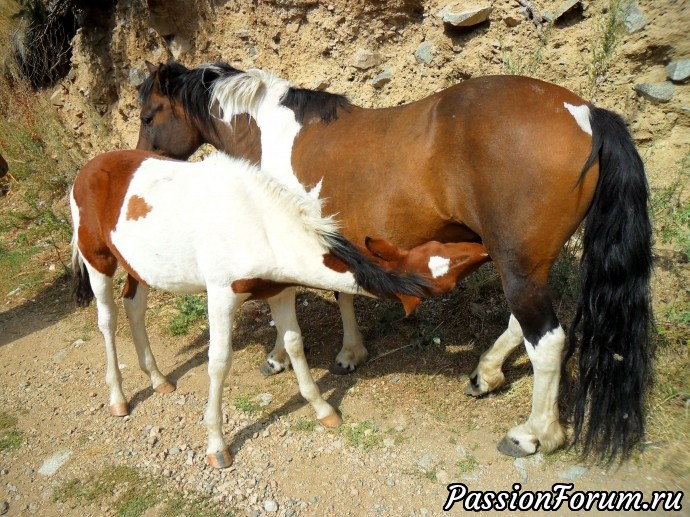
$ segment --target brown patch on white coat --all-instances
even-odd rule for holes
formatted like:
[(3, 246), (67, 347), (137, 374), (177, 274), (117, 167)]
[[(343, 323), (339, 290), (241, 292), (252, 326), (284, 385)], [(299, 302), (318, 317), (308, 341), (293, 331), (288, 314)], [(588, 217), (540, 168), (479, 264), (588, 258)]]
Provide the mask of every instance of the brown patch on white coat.
[[(416, 273), (428, 279), (430, 283), (428, 290), (428, 296), (434, 296), (441, 295), (454, 289), (458, 282), (476, 270), (483, 264), (491, 260), (486, 248), (480, 243), (467, 242), (443, 244), (437, 241), (431, 241), (408, 250), (403, 250), (383, 239), (376, 239), (367, 237), (365, 241), (367, 250), (382, 262), (379, 264), (387, 270), (393, 270), (405, 273)], [(399, 294), (407, 315), (411, 314), (421, 302), (421, 298)], [(442, 268), (434, 267), (438, 263), (442, 264)]]

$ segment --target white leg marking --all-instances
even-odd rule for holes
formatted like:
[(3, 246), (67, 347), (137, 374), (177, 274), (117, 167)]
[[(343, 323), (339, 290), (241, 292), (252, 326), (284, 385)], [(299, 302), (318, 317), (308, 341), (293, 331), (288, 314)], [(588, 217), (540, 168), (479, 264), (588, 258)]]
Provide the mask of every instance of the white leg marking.
[(111, 407), (118, 405), (127, 405), (122, 389), (122, 377), (119, 368), (115, 343), (115, 332), (117, 324), (117, 309), (113, 296), (113, 279), (99, 272), (85, 262), (85, 266), (88, 270), (90, 282), (97, 304), (97, 311), (98, 325), (104, 339), (106, 358), (106, 370), (105, 381), (109, 389), (109, 403)]
[(433, 278), (441, 277), (448, 273), (450, 263), (450, 259), (443, 257), (435, 256), (431, 256), (428, 263), (428, 267), (431, 273)]
[(222, 431), (222, 393), (224, 382), (231, 367), (233, 355), (231, 337), (233, 320), (235, 311), (249, 295), (235, 295), (230, 288), (226, 287), (209, 286), (207, 291), (208, 295), (208, 307), (210, 336), (208, 372), (209, 376), (209, 395), (207, 408), (205, 412), (204, 419), (207, 426), (208, 438), (207, 454), (212, 454), (224, 451), (226, 447)]
[[(523, 340), (523, 335), (522, 330), (516, 318), (511, 314), (509, 321), (508, 327), (504, 333), (500, 336), (490, 348), (481, 355), (478, 366), (470, 376), (470, 380), (465, 393), (475, 396), (480, 396), (495, 390), (503, 385), (505, 378), (502, 370), (502, 366), (508, 356)], [(476, 378), (473, 384), (472, 378)]]
[[(266, 361), (273, 371), (273, 373), (278, 373), (286, 369), (290, 364), (290, 359), (285, 349), (284, 341), (284, 337), (282, 333), (278, 331), (276, 337), (274, 348), (269, 354)], [(278, 295), (267, 300), (272, 314), (275, 321), (275, 314), (281, 302), (279, 298), (282, 296), (290, 296), (292, 305), (294, 308), (296, 295), (296, 288), (290, 288), (285, 290)]]
[(133, 340), (136, 348), (140, 368), (149, 376), (154, 390), (168, 381), (161, 373), (158, 368), (153, 354), (150, 345), (145, 325), (145, 315), (147, 308), (147, 302), (148, 288), (140, 283), (137, 287), (135, 296), (131, 299), (127, 298), (123, 298), (123, 304), (128, 318)]
[(312, 377), (304, 354), (303, 343), (300, 329), (296, 318), (294, 301), (294, 297), (289, 295), (285, 296), (281, 294), (273, 298), (273, 315), (278, 332), (284, 335), (285, 349), (289, 355), (293, 369), (297, 378), (301, 395), (311, 404), (315, 411), (318, 419), (322, 419), (335, 413), (334, 409), (323, 399), (317, 386)]
[(336, 362), (342, 367), (350, 371), (354, 371), (356, 367), (364, 363), (369, 355), (363, 343), (363, 338), (357, 324), (354, 308), (354, 295), (340, 292), (338, 298), (338, 303), (343, 324), (343, 346), (336, 358)]
[(590, 122), (590, 111), (587, 105), (574, 106), (564, 101), (564, 106), (571, 114), (575, 119), (579, 127), (585, 132), (590, 135), (592, 135), (592, 130)]
[(565, 435), (559, 421), (558, 398), (560, 380), (561, 366), (565, 342), (565, 333), (560, 326), (543, 336), (535, 347), (525, 339), (525, 344), (534, 372), (532, 411), (526, 423), (512, 428), (506, 435), (527, 454), (534, 453), (538, 444), (544, 452), (551, 452), (563, 444), (565, 440)]

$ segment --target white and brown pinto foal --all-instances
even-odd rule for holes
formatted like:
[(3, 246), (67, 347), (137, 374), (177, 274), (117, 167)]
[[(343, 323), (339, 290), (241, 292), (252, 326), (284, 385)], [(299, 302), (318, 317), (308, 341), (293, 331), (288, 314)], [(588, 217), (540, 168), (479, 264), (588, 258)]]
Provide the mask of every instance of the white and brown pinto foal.
[(71, 204), (74, 227), (73, 254), (76, 302), (85, 306), (95, 295), (98, 311), (98, 325), (104, 337), (107, 363), (106, 382), (110, 391), (110, 413), (119, 417), (128, 413), (115, 347), (116, 311), (113, 295), (113, 279), (118, 263), (128, 272), (123, 297), (141, 368), (148, 374), (156, 392), (172, 391), (175, 387), (158, 371), (145, 330), (144, 317), (149, 286), (180, 293), (207, 292), (210, 334), (209, 361), (209, 398), (205, 416), (208, 433), (207, 459), (213, 467), (227, 467), (233, 462), (222, 434), (222, 388), (232, 361), (231, 332), (234, 312), (245, 300), (272, 297), (273, 316), (296, 374), (301, 394), (314, 408), (318, 419), (326, 426), (338, 426), (342, 419), (321, 396), (306, 363), (292, 296), (280, 296), (285, 287), (297, 285), (384, 297), (422, 294), (426, 283), (418, 277), (387, 272), (369, 260), (337, 232), (334, 220), (322, 217), (320, 200), (288, 189), (251, 164), (217, 152), (198, 164), (163, 159), (145, 151), (117, 151), (94, 157), (78, 174), (72, 191)]

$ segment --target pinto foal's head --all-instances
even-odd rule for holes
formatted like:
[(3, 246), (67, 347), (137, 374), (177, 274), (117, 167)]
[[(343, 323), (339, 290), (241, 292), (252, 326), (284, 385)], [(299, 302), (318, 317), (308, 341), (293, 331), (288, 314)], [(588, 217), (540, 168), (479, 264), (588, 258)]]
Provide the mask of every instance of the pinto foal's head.
[[(435, 241), (431, 241), (410, 250), (402, 250), (386, 240), (367, 237), (365, 243), (367, 249), (384, 269), (408, 273), (415, 273), (426, 278), (429, 282), (428, 296), (436, 296), (452, 290), (460, 280), (475, 271), (479, 266), (491, 260), (485, 247), (479, 243), (466, 242), (445, 244)], [(399, 295), (408, 315), (415, 310), (421, 299), (413, 296)]]

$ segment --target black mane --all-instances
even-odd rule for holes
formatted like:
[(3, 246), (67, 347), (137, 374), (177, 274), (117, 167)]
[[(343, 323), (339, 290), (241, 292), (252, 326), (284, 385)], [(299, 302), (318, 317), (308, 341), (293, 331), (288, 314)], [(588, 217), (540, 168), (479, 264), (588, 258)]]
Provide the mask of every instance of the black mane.
[(149, 98), (154, 88), (167, 98), (173, 105), (178, 102), (183, 105), (185, 113), (189, 118), (209, 131), (215, 131), (213, 126), (209, 108), (211, 91), (214, 82), (218, 79), (243, 72), (223, 62), (217, 62), (190, 69), (174, 60), (160, 66), (157, 73), (150, 74), (139, 89), (138, 96), (139, 102), (143, 105)]
[(351, 104), (347, 98), (343, 95), (326, 92), (291, 87), (286, 93), (281, 100), (282, 105), (291, 109), (295, 112), (295, 117), (300, 124), (304, 123), (305, 118), (315, 116), (328, 123), (337, 118), (337, 111), (340, 107), (350, 112)]

